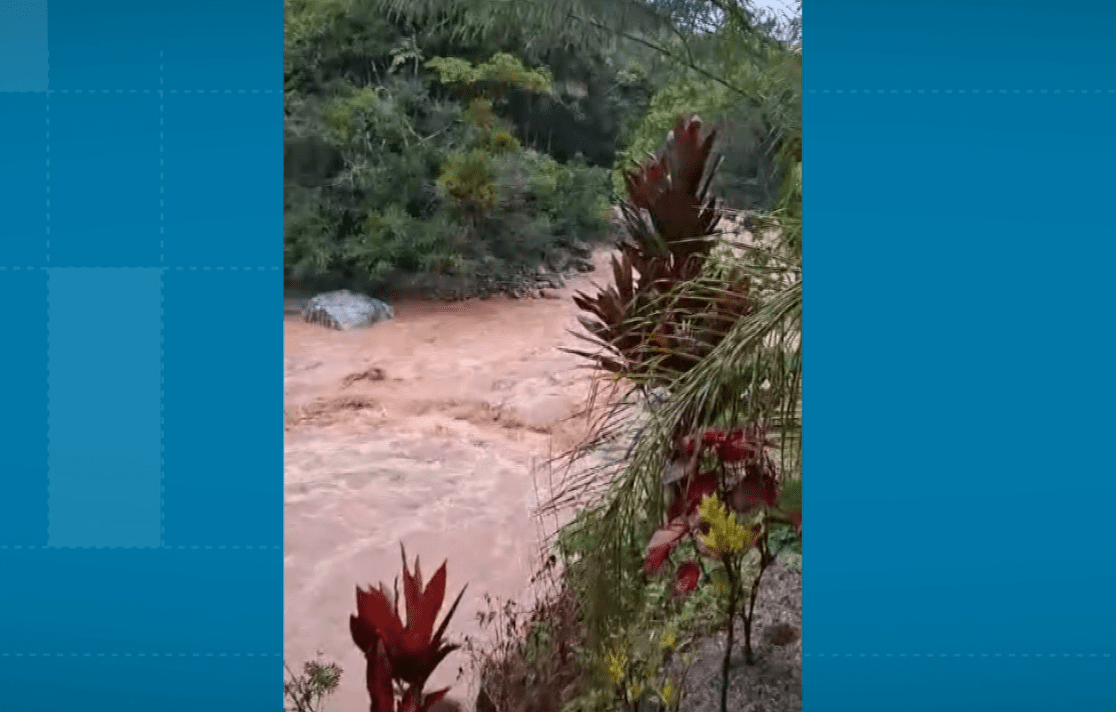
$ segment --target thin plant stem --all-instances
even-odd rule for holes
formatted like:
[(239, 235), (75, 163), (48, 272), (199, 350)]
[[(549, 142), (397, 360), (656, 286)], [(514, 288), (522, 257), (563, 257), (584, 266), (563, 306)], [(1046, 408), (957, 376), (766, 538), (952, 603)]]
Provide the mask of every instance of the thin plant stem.
[(729, 593), (727, 639), (725, 652), (722, 665), (722, 679), (720, 708), (722, 712), (728, 712), (727, 699), (729, 671), (734, 640), (734, 622), (736, 610), (739, 581), (739, 575), (732, 560), (732, 554), (726, 554), (722, 560), (725, 566), (730, 588)]
[(745, 644), (745, 661), (748, 666), (756, 664), (751, 643), (751, 632), (755, 606), (761, 581), (765, 570), (771, 562), (771, 558), (767, 549), (766, 538), (767, 527), (765, 525), (761, 531), (762, 536), (760, 542), (760, 568), (756, 578), (752, 584), (747, 614), (744, 618)]

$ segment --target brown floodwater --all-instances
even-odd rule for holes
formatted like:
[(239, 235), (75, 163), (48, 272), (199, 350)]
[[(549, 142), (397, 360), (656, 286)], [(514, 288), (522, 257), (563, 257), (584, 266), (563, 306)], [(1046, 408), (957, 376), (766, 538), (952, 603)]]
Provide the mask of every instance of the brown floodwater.
[[(590, 278), (605, 279), (607, 255), (599, 254), (596, 272), (575, 279), (546, 298), (516, 300), (505, 297), (452, 303), (396, 303), (396, 319), (362, 330), (339, 332), (288, 315), (285, 326), (285, 657), (294, 671), (319, 653), (345, 670), (340, 688), (327, 707), (338, 712), (367, 708), (362, 657), (351, 641), (347, 617), (355, 610), (355, 586), (393, 581), (401, 572), (400, 544), (405, 545), (411, 564), (418, 554), (426, 579), (448, 559), (447, 608), (463, 585), (469, 586), (449, 628), (450, 638), (486, 640), (476, 615), (486, 610), (484, 594), (503, 599), (521, 597), (536, 566), (542, 526), (532, 512), (549, 491), (543, 462), (576, 443), (584, 433), (586, 420), (571, 417), (583, 407), (591, 382), (583, 360), (557, 349), (585, 344), (567, 332), (578, 328), (572, 292), (591, 289)], [(476, 689), (462, 650), (451, 654), (427, 686), (431, 690), (452, 684), (451, 696), (467, 704)]]

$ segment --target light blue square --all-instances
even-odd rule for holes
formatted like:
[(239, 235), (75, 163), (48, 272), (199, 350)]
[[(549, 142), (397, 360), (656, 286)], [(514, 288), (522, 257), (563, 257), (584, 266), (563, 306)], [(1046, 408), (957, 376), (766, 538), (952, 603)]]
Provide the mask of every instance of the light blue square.
[(3, 0), (0, 4), (0, 92), (47, 92), (49, 71), (47, 0)]
[(48, 431), (48, 543), (53, 547), (161, 547), (162, 525), (162, 350), (161, 269), (49, 269), (48, 320)]

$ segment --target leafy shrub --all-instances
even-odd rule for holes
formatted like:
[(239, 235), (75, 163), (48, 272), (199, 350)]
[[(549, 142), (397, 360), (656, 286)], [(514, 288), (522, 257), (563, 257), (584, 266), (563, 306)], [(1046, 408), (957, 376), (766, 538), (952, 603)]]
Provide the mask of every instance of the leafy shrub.
[(561, 164), (548, 156), (531, 151), (500, 156), (495, 162), (500, 193), (500, 204), (505, 214), (516, 211), (547, 218), (551, 237), (593, 238), (608, 228), (610, 207), (606, 191), (608, 176), (607, 170), (576, 163)]
[(519, 141), (510, 131), (505, 128), (498, 128), (483, 136), (479, 144), (480, 147), (493, 154), (511, 152), (521, 147)]
[(619, 196), (624, 194), (623, 172), (641, 161), (656, 149), (662, 137), (682, 115), (697, 114), (720, 131), (715, 149), (724, 161), (712, 189), (729, 205), (742, 209), (769, 213), (780, 199), (787, 171), (779, 151), (801, 131), (801, 54), (786, 50), (785, 44), (755, 33), (757, 27), (743, 15), (741, 3), (735, 1), (724, 4), (736, 18), (719, 32), (691, 39), (688, 49), (697, 56), (706, 58), (705, 66), (715, 66), (718, 71), (700, 73), (679, 69), (675, 79), (655, 92), (640, 126), (631, 132), (613, 167), (613, 188)]
[(400, 206), (396, 204), (381, 210), (368, 210), (363, 226), (363, 231), (345, 243), (345, 257), (364, 272), (374, 277), (384, 277), (398, 270), (410, 272), (446, 272), (451, 264), (455, 249), (453, 238), (453, 227), (448, 221), (437, 218), (422, 219), (411, 216)]
[(478, 216), (495, 205), (497, 198), (496, 178), (493, 169), (491, 156), (486, 150), (474, 149), (469, 151), (451, 155), (447, 160), (445, 169), (438, 181), (439, 188), (469, 216)]
[[(566, 167), (524, 152), (515, 126), (502, 117), (509, 90), (545, 95), (552, 89), (547, 67), (530, 67), (519, 57), (500, 50), (477, 62), (474, 49), (433, 32), (422, 35), (415, 27), (350, 0), (287, 0), (285, 255), (288, 271), (297, 278), (326, 272), (387, 282), (409, 273), (450, 273), (473, 280), (488, 275), (502, 282), (539, 264), (563, 240), (592, 238), (606, 227), (607, 173), (574, 165)], [(443, 49), (460, 46), (466, 56), (425, 56), (430, 45)]]
[(287, 665), (287, 679), (284, 684), (284, 697), (286, 701), (284, 708), (286, 712), (319, 712), (322, 708), (323, 700), (337, 690), (343, 671), (336, 663), (323, 663), (319, 661), (308, 661), (304, 663), (302, 674), (297, 676)]

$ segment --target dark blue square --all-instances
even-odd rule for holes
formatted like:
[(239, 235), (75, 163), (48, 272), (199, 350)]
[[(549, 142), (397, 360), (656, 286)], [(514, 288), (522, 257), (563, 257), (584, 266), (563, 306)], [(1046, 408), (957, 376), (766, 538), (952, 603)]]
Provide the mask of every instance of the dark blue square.
[[(194, 653), (155, 655), (144, 650), (126, 654), (93, 651), (88, 653), (39, 655), (5, 655), (0, 672), (0, 682), (5, 684), (4, 705), (9, 710), (88, 710), (92, 712), (188, 712), (273, 712), (281, 707), (281, 684), (283, 680), (283, 662), (280, 655)], [(159, 625), (176, 626), (179, 622), (167, 621), (152, 627), (157, 632)]]
[(1025, 0), (1010, 3), (928, 0), (897, 3), (888, 0), (846, 0), (840, 3), (815, 3), (810, 5), (811, 38), (806, 79), (810, 88), (866, 91), (879, 89), (972, 90), (1025, 88), (1076, 89), (1110, 88), (1114, 57), (1109, 48), (1113, 25), (1111, 4), (1094, 0), (1075, 0), (1059, 3), (1055, 15), (1047, 11), (1047, 3)]
[(47, 250), (47, 227), (48, 171), (47, 165), (48, 99), (46, 94), (0, 94), (0, 195), (4, 196), (3, 224), (0, 228), (0, 266), (40, 267), (45, 265)]
[(16, 346), (4, 348), (3, 363), (6, 374), (0, 410), (0, 479), (4, 493), (0, 498), (0, 546), (36, 546), (45, 544), (47, 533), (47, 422), (48, 415), (47, 366), (47, 273), (41, 269), (35, 271), (0, 269), (0, 304), (21, 305), (6, 312), (3, 328), (5, 343)]
[[(0, 550), (0, 567), (7, 582), (18, 582), (18, 593), (9, 585), (0, 588), (4, 653), (154, 653), (161, 654), (274, 653), (282, 650), (282, 550), (276, 549), (79, 549)], [(18, 608), (18, 619), (10, 613)]]
[(164, 483), (165, 544), (170, 545), (283, 545), (283, 427), (282, 322), (278, 312), (282, 297), (282, 272), (270, 270), (261, 272), (167, 270), (164, 281)]
[(160, 267), (160, 174), (160, 107), (158, 95), (81, 94), (52, 95), (51, 106), (51, 228), (50, 265), (56, 267)]
[(159, 68), (160, 34), (165, 22), (159, 3), (139, 0), (99, 0), (93, 3), (82, 0), (49, 0), (49, 41), (50, 87), (52, 91), (69, 90), (102, 91), (159, 90), (160, 72)]
[(165, 108), (165, 174), (166, 264), (175, 267), (281, 267), (283, 250), (282, 199), (282, 147), (283, 113), (281, 95), (239, 94), (203, 94), (194, 92), (167, 94)]
[[(1027, 653), (982, 653), (961, 641), (957, 649), (946, 654), (916, 650), (900, 655), (842, 654), (804, 660), (804, 679), (825, 677), (829, 694), (824, 697), (810, 694), (814, 681), (804, 686), (803, 712), (819, 709), (829, 712), (860, 712), (864, 710), (901, 710), (905, 712), (938, 712), (942, 710), (978, 710), (982, 712), (1045, 712), (1049, 710), (1112, 710), (1114, 697), (1109, 686), (1096, 684), (1111, 677), (1111, 659)], [(1051, 705), (1049, 699), (1057, 699), (1059, 704)]]
[(220, 0), (170, 0), (158, 3), (160, 14), (163, 18), (165, 79), (167, 89), (203, 91), (270, 90), (282, 94), (284, 24), (282, 6), (273, 0), (241, 0), (231, 3)]

